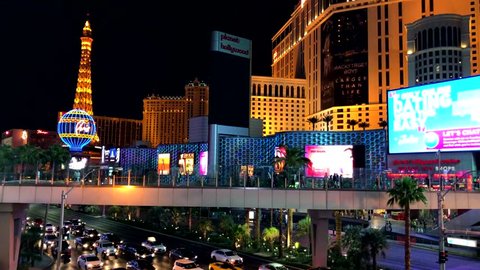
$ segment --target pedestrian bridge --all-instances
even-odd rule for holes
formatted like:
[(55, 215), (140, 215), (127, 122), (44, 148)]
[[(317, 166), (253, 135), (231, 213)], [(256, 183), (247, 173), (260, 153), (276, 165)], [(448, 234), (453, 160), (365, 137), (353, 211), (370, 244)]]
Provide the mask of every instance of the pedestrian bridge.
[[(147, 206), (185, 207), (216, 207), (239, 208), (286, 208), (320, 210), (355, 209), (401, 209), (396, 205), (387, 207), (388, 193), (384, 190), (379, 191), (365, 190), (344, 190), (338, 189), (334, 190), (314, 189), (288, 189), (249, 187), (161, 187), (126, 185), (109, 185), (105, 186), (72, 184), (59, 186), (55, 185), (0, 185), (0, 203), (17, 204), (61, 204), (61, 191), (68, 192), (66, 204), (91, 205)], [(444, 207), (452, 209), (480, 209), (480, 191), (451, 191), (445, 196)], [(426, 191), (427, 203), (416, 203), (411, 205), (411, 209), (438, 209), (438, 197), (436, 191)]]

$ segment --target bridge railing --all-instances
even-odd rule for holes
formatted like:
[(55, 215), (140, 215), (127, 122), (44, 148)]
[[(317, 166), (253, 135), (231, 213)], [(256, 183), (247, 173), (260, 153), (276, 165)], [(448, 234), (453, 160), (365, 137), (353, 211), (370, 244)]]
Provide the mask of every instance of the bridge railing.
[[(148, 174), (150, 175), (105, 176), (93, 171), (88, 173), (88, 177), (79, 179), (65, 177), (64, 179), (36, 179), (30, 176), (24, 176), (21, 180), (19, 174), (0, 174), (0, 180), (2, 185), (38, 185), (45, 186), (49, 185), (60, 186), (69, 186), (73, 185), (90, 186), (100, 186), (109, 187), (119, 185), (127, 185), (134, 186), (163, 188), (167, 187), (212, 188), (260, 188), (283, 189), (312, 189), (335, 190), (370, 190), (386, 191), (394, 185), (394, 179), (388, 178), (385, 174), (381, 175), (376, 175), (365, 172), (357, 174), (352, 178), (344, 178), (339, 176), (317, 177), (301, 177), (298, 181), (290, 179), (285, 179), (275, 175), (268, 177), (259, 177), (255, 176), (247, 177), (231, 177), (224, 179), (212, 178), (204, 176), (196, 176), (180, 175), (180, 176)], [(447, 185), (452, 181), (446, 180), (447, 187), (452, 189), (452, 191), (475, 192), (480, 192), (480, 181), (478, 176), (476, 174), (468, 180), (468, 175), (451, 185)], [(416, 179), (419, 185), (429, 190), (435, 190), (435, 182), (429, 184), (421, 179)]]

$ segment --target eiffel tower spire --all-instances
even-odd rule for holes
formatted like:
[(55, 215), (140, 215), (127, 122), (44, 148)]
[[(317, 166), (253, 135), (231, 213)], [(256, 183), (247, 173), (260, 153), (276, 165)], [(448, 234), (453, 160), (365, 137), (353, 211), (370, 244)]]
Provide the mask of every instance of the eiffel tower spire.
[(91, 52), (93, 39), (92, 36), (92, 32), (89, 21), (86, 20), (83, 30), (83, 36), (79, 39), (81, 39), (81, 55), (75, 97), (73, 107), (73, 109), (80, 109), (86, 111), (89, 115), (93, 116), (92, 98), (91, 77)]

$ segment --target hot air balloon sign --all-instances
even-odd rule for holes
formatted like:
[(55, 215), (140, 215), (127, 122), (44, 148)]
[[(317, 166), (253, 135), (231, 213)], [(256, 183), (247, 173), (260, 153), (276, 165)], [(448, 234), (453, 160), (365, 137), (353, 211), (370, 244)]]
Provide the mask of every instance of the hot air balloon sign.
[(78, 109), (73, 109), (63, 115), (60, 119), (57, 125), (57, 131), (61, 140), (67, 145), (69, 146), (71, 152), (81, 152), (84, 146), (91, 142), (91, 140), (95, 137), (96, 133), (96, 126), (93, 117), (89, 115), (86, 111)]

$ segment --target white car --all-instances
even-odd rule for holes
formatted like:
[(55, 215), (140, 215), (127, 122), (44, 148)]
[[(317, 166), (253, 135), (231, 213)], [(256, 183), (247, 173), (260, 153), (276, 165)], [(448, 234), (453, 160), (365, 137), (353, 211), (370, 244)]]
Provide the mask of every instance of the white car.
[(107, 240), (97, 240), (94, 245), (95, 245), (95, 252), (97, 256), (99, 253), (104, 260), (108, 258), (110, 256), (115, 256), (113, 257), (117, 258), (117, 250), (113, 244), (113, 243)]
[(157, 241), (155, 237), (148, 237), (148, 239), (146, 241), (142, 242), (142, 246), (146, 247), (150, 252), (157, 254), (162, 254), (166, 253), (166, 246), (162, 243), (158, 241)]
[(194, 261), (187, 259), (179, 259), (174, 262), (174, 264), (172, 270), (203, 270), (202, 268), (197, 265)]
[(102, 269), (104, 264), (95, 254), (83, 254), (78, 257), (77, 262), (78, 267), (82, 270), (95, 269)]
[(243, 263), (243, 258), (239, 256), (236, 252), (229, 249), (219, 249), (211, 252), (211, 259), (215, 261), (225, 262), (234, 265), (242, 265)]
[(45, 224), (45, 233), (50, 234), (52, 234), (56, 232), (56, 227), (52, 224), (49, 223)]
[(270, 263), (268, 263), (260, 265), (258, 269), (259, 270), (290, 270), (287, 267), (282, 264), (274, 262)]

